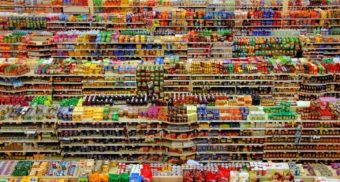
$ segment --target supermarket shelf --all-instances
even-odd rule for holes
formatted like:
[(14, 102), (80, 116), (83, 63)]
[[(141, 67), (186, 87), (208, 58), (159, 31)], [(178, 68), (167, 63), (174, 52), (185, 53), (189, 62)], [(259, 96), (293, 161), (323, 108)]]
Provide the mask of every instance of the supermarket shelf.
[[(220, 123), (235, 122), (265, 122), (263, 123), (270, 122), (290, 122), (293, 120), (207, 120), (205, 121), (201, 120), (197, 122), (200, 123)], [(245, 107), (247, 107), (246, 105)]]
[(54, 42), (55, 45), (62, 44), (74, 44), (78, 45), (95, 44), (129, 44), (127, 45), (132, 44), (172, 44), (170, 43), (184, 44), (188, 42)]
[(78, 136), (62, 137), (58, 138), (61, 140), (75, 140), (90, 139), (109, 139), (107, 138), (114, 139), (127, 139), (127, 137), (121, 137), (109, 135), (105, 136), (97, 135), (94, 135), (90, 136)]
[(15, 50), (0, 50), (0, 53), (20, 53), (29, 52), (26, 50), (19, 50), (13, 51)]
[(53, 85), (59, 85), (60, 84), (65, 85), (63, 84), (68, 85), (66, 84), (73, 85), (80, 85), (83, 83), (81, 82), (53, 82)]
[[(339, 136), (337, 135), (301, 135), (301, 137), (308, 138), (340, 138), (340, 134)], [(280, 137), (289, 138), (294, 138), (297, 136), (293, 135), (266, 135), (267, 138), (276, 138)]]
[(184, 138), (186, 139), (182, 138), (184, 139), (180, 138), (171, 138), (163, 137), (162, 139), (173, 141), (190, 141), (194, 139), (196, 138)]
[(178, 145), (174, 145), (176, 146), (170, 144), (164, 143), (160, 144), (160, 145), (168, 148), (177, 149), (182, 149), (195, 147), (195, 144), (185, 145), (180, 145), (182, 146)]
[(271, 143), (265, 142), (264, 145), (340, 145), (340, 143), (324, 143), (320, 142), (316, 143), (311, 142), (309, 143), (281, 143), (277, 142), (275, 143)]
[(57, 130), (60, 131), (122, 131), (125, 129), (123, 128), (91, 128), (85, 127), (81, 127), (79, 128), (61, 128)]
[(257, 144), (251, 143), (215, 143), (213, 144), (210, 143), (206, 144), (196, 144), (196, 146), (263, 146), (266, 144), (262, 143)]
[(92, 146), (109, 147), (109, 146), (120, 147), (118, 146), (125, 147), (129, 146), (132, 147), (142, 147), (146, 146), (151, 147), (155, 147), (160, 146), (159, 144), (145, 143), (115, 143), (109, 144), (87, 143), (86, 144), (82, 143), (72, 143), (68, 144), (61, 144), (62, 147), (79, 147)]
[[(99, 121), (93, 120), (76, 121), (59, 121), (59, 123), (65, 123), (69, 124), (74, 123), (87, 124), (104, 123), (151, 123), (149, 124), (153, 123), (157, 123), (161, 124), (163, 122), (161, 121), (155, 120), (151, 120), (135, 119), (129, 119), (123, 118), (118, 121), (106, 120)], [(121, 106), (116, 106), (119, 107)]]
[[(102, 51), (100, 52), (105, 51), (123, 51), (121, 50), (128, 51), (140, 51), (138, 50), (147, 51), (156, 50), (160, 50), (164, 51), (162, 50), (164, 49), (155, 49), (157, 48), (149, 49), (142, 49), (144, 48), (138, 49), (131, 49), (119, 48), (121, 49), (115, 48), (110, 49), (108, 48), (102, 49), (96, 48), (98, 49), (81, 49), (76, 48), (72, 49), (51, 49), (51, 51), (70, 51), (74, 52), (81, 51)], [(189, 49), (166, 49), (168, 50), (164, 50), (165, 51), (186, 51)]]
[(298, 153), (305, 153), (303, 152), (308, 153), (336, 153), (340, 151), (338, 150), (297, 150)]
[[(205, 80), (199, 79), (201, 80), (194, 79), (196, 80), (190, 80), (193, 82), (273, 82), (276, 80), (238, 80), (232, 79), (234, 80), (222, 79), (218, 79), (214, 80), (216, 79)], [(233, 86), (237, 86), (239, 85), (235, 85)], [(232, 76), (231, 74), (230, 76)]]
[(57, 120), (2, 120), (1, 122), (0, 120), (0, 124), (13, 124), (17, 123), (15, 124), (28, 123), (57, 123)]
[(186, 88), (189, 86), (187, 85), (165, 85), (162, 87), (167, 88), (175, 88), (182, 87)]
[[(306, 18), (288, 18), (290, 17), (284, 18), (243, 18), (239, 17), (241, 18), (226, 18), (224, 19), (220, 18), (214, 19), (210, 18), (204, 19), (189, 19), (191, 18), (185, 19), (181, 18), (167, 19), (153, 19), (151, 20), (162, 21), (236, 21), (234, 20), (239, 21), (279, 21), (283, 23), (282, 26), (285, 26), (284, 22), (285, 23), (290, 20), (295, 20), (297, 21), (302, 20), (306, 20)], [(320, 18), (308, 18), (308, 20), (339, 20), (340, 18), (332, 17), (328, 17), (324, 18), (318, 17)], [(180, 25), (176, 26), (160, 26), (163, 27), (180, 27)], [(291, 36), (286, 36), (287, 37), (300, 37), (297, 35), (293, 35)], [(253, 36), (243, 36), (248, 38), (251, 37), (255, 37)], [(270, 37), (278, 37), (276, 36), (267, 36)], [(185, 26), (186, 25), (182, 25), (181, 27)], [(243, 37), (241, 36), (235, 36), (238, 37)], [(282, 25), (278, 25), (276, 26), (280, 26)], [(273, 24), (274, 26), (276, 25), (274, 24)], [(282, 37), (286, 37), (284, 36), (282, 36)], [(209, 27), (211, 26), (206, 26)]]
[(196, 139), (232, 139), (230, 138), (236, 139), (251, 138), (266, 138), (266, 136), (198, 136), (200, 137), (196, 137)]
[(1, 82), (0, 81), (0, 85), (5, 86), (14, 86), (14, 84), (13, 83)]
[[(164, 74), (164, 76), (180, 76), (197, 77), (230, 77), (235, 76), (233, 77), (242, 76), (274, 76), (283, 75), (292, 76), (296, 76), (297, 73), (272, 73), (264, 74), (258, 73), (240, 74), (206, 74), (201, 74), (194, 73), (190, 74)], [(314, 76), (319, 76), (324, 75), (322, 76), (328, 75), (332, 75), (330, 74), (319, 74)], [(303, 75), (305, 74), (301, 74), (299, 75)]]
[(104, 155), (138, 155), (161, 155), (164, 153), (162, 152), (147, 152), (131, 151), (121, 151), (117, 152), (103, 151), (98, 152), (94, 151), (90, 151), (92, 152), (63, 152), (63, 155), (99, 155), (97, 154)]
[(163, 129), (161, 128), (144, 128), (140, 129), (138, 128), (134, 128), (128, 127), (128, 130), (131, 131), (159, 131)]
[(290, 82), (298, 83), (302, 81), (300, 80), (273, 80), (273, 82), (281, 82), (292, 83)]
[[(228, 85), (194, 85), (191, 87), (196, 88), (200, 88), (204, 87), (211, 88), (231, 88), (236, 87), (238, 86)], [(183, 85), (183, 87), (189, 87), (187, 85)]]
[(160, 123), (163, 123), (173, 125), (187, 125), (196, 124), (197, 122), (197, 121), (183, 122), (184, 123), (180, 122), (173, 122), (163, 121)]
[(181, 154), (172, 152), (166, 152), (163, 154), (169, 156), (180, 157), (191, 156), (196, 154), (196, 152), (186, 152)]
[[(27, 49), (28, 52), (47, 52), (51, 51), (51, 49)], [(34, 45), (26, 44), (29, 46), (49, 46), (47, 45)]]
[(264, 160), (273, 161), (335, 161), (340, 160), (340, 158), (295, 158), (297, 157), (293, 158), (295, 157), (291, 158), (265, 158), (267, 157), (263, 158)]
[[(46, 85), (50, 85), (53, 83), (49, 82), (22, 82), (22, 86), (25, 85), (40, 85), (38, 84)], [(7, 86), (16, 86), (16, 85), (12, 83), (0, 82), (0, 85)]]
[(53, 94), (54, 97), (81, 97), (84, 95), (76, 94)]
[[(185, 125), (197, 123), (207, 123), (213, 122), (217, 123), (234, 122), (290, 122), (293, 120), (251, 120), (253, 121), (247, 120), (219, 120), (199, 121), (195, 121), (184, 123), (175, 123), (164, 121), (153, 120), (133, 119), (122, 119), (119, 121), (97, 121), (93, 120), (83, 121), (67, 121), (47, 120), (8, 120), (0, 121), (0, 123), (57, 123), (55, 122), (64, 123), (85, 123), (83, 124), (90, 123), (94, 123), (92, 124), (99, 123), (150, 123), (159, 123), (159, 124), (163, 123), (175, 125)], [(296, 120), (296, 122), (302, 122), (307, 123), (313, 122), (311, 123), (320, 122), (327, 122), (325, 123), (340, 122), (337, 120)], [(275, 129), (295, 129), (293, 128), (224, 128), (227, 129), (266, 129), (270, 130)], [(314, 130), (314, 128), (305, 128), (303, 129), (310, 130)], [(333, 128), (323, 128), (326, 129), (335, 129)], [(216, 128), (217, 129), (225, 129), (223, 128)], [(206, 128), (202, 128), (200, 129), (204, 129)], [(214, 129), (214, 128), (210, 128), (210, 129)]]
[(262, 160), (201, 160), (197, 162), (204, 163), (220, 163), (233, 162), (237, 162), (235, 163), (240, 162), (262, 162)]
[[(282, 8), (282, 4), (281, 6), (279, 5), (273, 6), (275, 5), (257, 5), (249, 4), (237, 6), (230, 4), (226, 3), (222, 3), (210, 4), (201, 3), (199, 4), (172, 4), (169, 6), (165, 6), (159, 5), (151, 6), (141, 5), (137, 6), (135, 5), (125, 5), (119, 6), (115, 5), (107, 6), (95, 6), (93, 7), (100, 8), (170, 8), (168, 7), (177, 8), (224, 8), (233, 8), (237, 9), (241, 8), (242, 9), (249, 8), (251, 9), (260, 7), (271, 8)], [(330, 8), (339, 7), (339, 5), (324, 5), (320, 6), (290, 6), (287, 8), (314, 8), (325, 7)]]
[(340, 84), (340, 82), (331, 82), (327, 83), (300, 83), (304, 85), (315, 86), (330, 85), (336, 84)]
[(26, 90), (0, 90), (0, 92), (9, 93), (13, 93), (26, 92)]
[(83, 81), (79, 83), (80, 82), (75, 82), (79, 84), (94, 83), (134, 83), (137, 81), (135, 80), (127, 81), (123, 80), (125, 81), (113, 80), (83, 80)]
[(306, 50), (340, 50), (340, 48), (336, 48), (332, 47), (333, 48), (303, 48)]
[(52, 92), (52, 88), (48, 88), (50, 89), (27, 89), (24, 91), (29, 92), (36, 92), (34, 91), (39, 92)]
[(32, 133), (30, 132), (37, 133), (54, 133), (55, 131), (55, 129), (49, 129), (45, 128), (41, 129), (33, 129), (29, 128), (23, 129), (19, 129), (15, 128), (11, 129), (5, 129), (1, 128), (0, 131), (0, 133)]
[(258, 152), (242, 151), (237, 152), (231, 151), (207, 151), (203, 152), (197, 152), (198, 155), (207, 154), (262, 154), (265, 152)]
[[(273, 86), (276, 88), (283, 88), (281, 89), (289, 88), (300, 89), (300, 87), (294, 86)], [(294, 94), (296, 94), (295, 92)]]
[[(327, 130), (325, 131), (332, 130), (340, 130), (340, 128), (322, 128), (322, 130)], [(320, 130), (320, 128), (303, 128), (303, 130), (310, 130), (315, 131), (316, 130)]]
[(191, 132), (195, 131), (195, 129), (183, 130), (178, 130), (164, 129), (164, 131), (171, 133), (178, 133), (187, 132)]
[(84, 86), (81, 88), (86, 89), (108, 89), (123, 88), (127, 88), (125, 89), (133, 88), (137, 88), (137, 86)]
[[(128, 139), (131, 140), (129, 139), (133, 140), (131, 139), (141, 140), (141, 139), (145, 140), (145, 138), (146, 140), (145, 135), (140, 135), (138, 136), (129, 136)], [(161, 137), (157, 136), (156, 136), (151, 139), (161, 139)]]
[(66, 89), (68, 88), (64, 89), (59, 89), (53, 88), (53, 91), (66, 92), (80, 92), (82, 91), (81, 87), (80, 89)]
[(164, 82), (193, 82), (190, 80), (164, 80)]
[(231, 130), (266, 130), (266, 128), (199, 128), (196, 130), (200, 131), (204, 131), (206, 130), (211, 131), (216, 131)]
[(314, 42), (316, 43), (311, 43), (316, 45), (323, 44), (330, 44), (328, 45), (335, 44), (340, 44), (340, 42)]
[(57, 143), (60, 141), (56, 139), (54, 140), (50, 139), (52, 140), (45, 140), (47, 139), (39, 140), (25, 140), (27, 139), (21, 140), (16, 140), (12, 138), (13, 139), (2, 139), (2, 142), (0, 142), (1, 143)]
[(76, 176), (40, 176), (37, 178), (42, 179), (54, 179), (52, 180), (59, 179), (77, 179), (80, 177)]
[(331, 93), (335, 93), (340, 94), (340, 91), (329, 91), (325, 92), (311, 93), (301, 91), (300, 90), (299, 95), (322, 95)]
[(51, 150), (47, 149), (43, 150), (35, 150), (26, 149), (22, 150), (0, 150), (0, 153), (59, 153), (62, 151), (58, 150)]

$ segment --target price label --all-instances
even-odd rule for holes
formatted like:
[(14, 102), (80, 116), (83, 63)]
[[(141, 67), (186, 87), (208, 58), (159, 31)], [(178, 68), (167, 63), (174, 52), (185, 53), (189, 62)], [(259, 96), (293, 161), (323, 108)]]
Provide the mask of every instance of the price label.
[(36, 130), (29, 130), (25, 131), (25, 134), (29, 135), (30, 134), (35, 134), (36, 132)]

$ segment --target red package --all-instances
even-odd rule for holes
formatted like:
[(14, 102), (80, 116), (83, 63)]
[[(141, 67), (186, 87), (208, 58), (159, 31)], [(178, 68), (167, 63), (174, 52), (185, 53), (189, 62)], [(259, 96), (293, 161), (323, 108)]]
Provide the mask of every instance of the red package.
[(143, 182), (152, 182), (152, 172), (150, 164), (143, 164), (143, 168), (141, 170), (141, 176), (143, 176)]
[(203, 172), (199, 170), (195, 170), (194, 173), (194, 182), (205, 182), (205, 178)]
[(194, 177), (192, 171), (190, 170), (185, 170), (183, 174), (183, 181), (186, 182), (193, 182), (194, 181)]
[(206, 182), (216, 182), (216, 174), (215, 174), (210, 171), (209, 170), (206, 174)]
[(230, 170), (222, 167), (220, 166), (219, 166), (217, 174), (217, 182), (228, 182), (229, 180), (230, 174)]

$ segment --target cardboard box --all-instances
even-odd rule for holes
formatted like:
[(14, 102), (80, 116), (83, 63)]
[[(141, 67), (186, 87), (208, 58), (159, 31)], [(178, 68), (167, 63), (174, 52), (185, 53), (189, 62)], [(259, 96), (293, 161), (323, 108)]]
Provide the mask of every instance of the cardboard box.
[(183, 182), (183, 177), (181, 176), (154, 176), (152, 180), (154, 182)]

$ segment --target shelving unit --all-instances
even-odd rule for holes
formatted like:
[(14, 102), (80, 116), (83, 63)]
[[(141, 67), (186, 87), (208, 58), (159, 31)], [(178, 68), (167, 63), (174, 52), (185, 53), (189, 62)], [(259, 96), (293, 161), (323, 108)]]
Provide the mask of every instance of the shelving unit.
[[(252, 93), (259, 92), (260, 96), (265, 97), (270, 94), (277, 98), (284, 97), (293, 97), (298, 94), (301, 100), (309, 100), (312, 96), (315, 100), (321, 95), (338, 95), (340, 90), (338, 89), (339, 83), (335, 80), (338, 78), (335, 74), (317, 75), (301, 75), (282, 73), (270, 73), (265, 75), (253, 74), (223, 74), (218, 76), (207, 74), (164, 74), (164, 93), (167, 95), (175, 95), (178, 93), (172, 89), (181, 88), (183, 92), (204, 93), (212, 93), (219, 92), (220, 89), (223, 89), (225, 94), (232, 95), (246, 95), (250, 93), (243, 93), (242, 88), (254, 89)], [(99, 75), (101, 74), (86, 75), (77, 74), (63, 75), (48, 75), (26, 74), (24, 75), (12, 76), (12, 81), (4, 80), (1, 84), (4, 90), (0, 91), (5, 95), (21, 92), (30, 95), (41, 95), (41, 93), (58, 96), (77, 95), (82, 96), (92, 94), (108, 93), (110, 92), (114, 93), (122, 89), (122, 94), (131, 94), (136, 92), (137, 87), (136, 74), (131, 74), (119, 75), (111, 74)], [(305, 83), (305, 79), (310, 76), (315, 77), (325, 77), (332, 76), (329, 81), (321, 84), (315, 83)], [(309, 90), (319, 87), (327, 87), (327, 90), (321, 91), (314, 93), (307, 92), (306, 87), (307, 85)], [(253, 80), (245, 80), (251, 76)], [(107, 80), (101, 80), (104, 76)], [(16, 87), (21, 86), (19, 91)], [(14, 88), (15, 85), (16, 90), (9, 90)], [(95, 91), (100, 88), (102, 91)]]
[[(335, 1), (319, 2), (281, 2), (269, 1), (245, 3), (238, 0), (232, 2), (220, 0), (212, 1), (116, 1), (86, 1), (68, 1), (39, 4), (38, 2), (20, 1), (0, 4), (0, 16), (0, 111), (0, 158), (4, 159), (91, 158), (99, 160), (116, 160), (134, 163), (143, 161), (181, 163), (191, 159), (204, 163), (227, 161), (326, 161), (337, 161), (340, 157), (340, 123), (338, 113), (340, 104), (335, 101), (324, 101), (325, 97), (340, 98), (339, 55), (340, 7)], [(286, 56), (296, 57), (297, 46), (302, 46), (306, 59), (291, 59)], [(296, 101), (318, 101), (302, 108)], [(34, 112), (27, 118), (21, 117), (21, 112)], [(330, 109), (332, 114), (317, 112)], [(7, 67), (21, 65), (14, 71)], [(40, 110), (51, 115), (41, 116)], [(286, 115), (277, 115), (282, 109)], [(317, 104), (323, 105), (316, 111)], [(10, 116), (5, 113), (15, 113)]]

